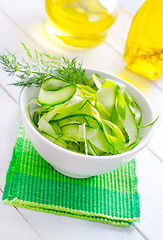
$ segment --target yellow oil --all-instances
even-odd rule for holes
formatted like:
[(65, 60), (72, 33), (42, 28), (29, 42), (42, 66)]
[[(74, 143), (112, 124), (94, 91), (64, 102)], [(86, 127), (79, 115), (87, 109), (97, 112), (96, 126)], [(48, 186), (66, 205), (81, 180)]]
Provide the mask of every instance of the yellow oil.
[(149, 79), (155, 80), (159, 78), (163, 73), (163, 0), (147, 0), (140, 8), (135, 16), (131, 25), (126, 45), (124, 56), (125, 61), (127, 64), (127, 68), (132, 71)]
[(116, 0), (109, 0), (111, 1), (105, 0), (100, 1), (98, 0), (45, 0), (45, 4), (46, 10), (49, 20), (47, 24), (47, 30), (55, 37), (67, 44), (80, 47), (89, 47), (97, 44), (101, 42), (105, 38), (106, 34), (106, 30), (112, 25), (116, 18), (117, 14), (117, 7)]

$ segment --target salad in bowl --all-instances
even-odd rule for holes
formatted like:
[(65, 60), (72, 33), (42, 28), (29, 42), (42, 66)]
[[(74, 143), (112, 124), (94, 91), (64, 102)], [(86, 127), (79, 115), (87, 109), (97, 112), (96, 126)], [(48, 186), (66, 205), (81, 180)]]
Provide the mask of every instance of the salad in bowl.
[(40, 54), (36, 51), (33, 57), (25, 45), (23, 45), (30, 59), (30, 64), (24, 60), (23, 64), (16, 61), (15, 55), (1, 55), (1, 66), (12, 75), (17, 74), (20, 80), (13, 85), (23, 86), (19, 99), (19, 103), (20, 111), (24, 127), (32, 143), (40, 155), (56, 169), (67, 176), (80, 178), (93, 176), (98, 174), (102, 174), (117, 169), (132, 159), (148, 143), (152, 136), (154, 119), (154, 114), (151, 106), (146, 97), (136, 88), (128, 82), (118, 77), (111, 74), (93, 69), (85, 69), (76, 63), (76, 59), (70, 60), (63, 58), (52, 57), (46, 54)]

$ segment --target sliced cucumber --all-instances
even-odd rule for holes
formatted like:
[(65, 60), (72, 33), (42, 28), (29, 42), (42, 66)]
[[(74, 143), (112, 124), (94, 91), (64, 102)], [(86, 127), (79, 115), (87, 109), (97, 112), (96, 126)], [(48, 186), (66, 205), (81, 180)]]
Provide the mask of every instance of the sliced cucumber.
[(139, 137), (138, 139), (127, 147), (128, 150), (131, 150), (137, 146), (140, 141), (141, 141), (142, 137)]
[(126, 115), (126, 105), (125, 100), (122, 94), (118, 88), (117, 95), (117, 110), (122, 119), (125, 119)]
[(106, 80), (102, 86), (100, 87), (104, 88), (107, 87), (116, 86), (115, 82), (111, 80)]
[(55, 138), (47, 134), (48, 133), (41, 132), (42, 135), (50, 141), (57, 145), (61, 147), (68, 148), (68, 145), (61, 137)]
[(47, 80), (42, 84), (41, 88), (42, 87), (45, 91), (53, 91), (58, 90), (65, 87), (66, 86), (70, 85), (69, 84), (64, 82), (64, 81), (61, 80), (56, 78), (51, 78)]
[(77, 103), (70, 105), (64, 107), (66, 108), (62, 109), (60, 109), (62, 110), (58, 112), (65, 115), (70, 115), (75, 113), (81, 109), (83, 108), (87, 101), (87, 99), (85, 99)]
[(139, 107), (125, 90), (125, 86), (110, 80), (101, 78), (96, 74), (92, 74), (92, 79), (88, 80), (89, 85), (75, 85), (68, 83), (56, 78), (51, 78), (43, 83), (39, 93), (38, 99), (32, 100), (27, 104), (29, 115), (37, 127), (40, 133), (52, 142), (60, 146), (71, 150), (78, 153), (96, 156), (105, 156), (123, 153), (130, 150), (136, 146), (141, 139), (139, 136), (139, 128), (150, 127), (157, 119), (151, 123), (145, 126), (140, 126), (142, 114)]
[(112, 147), (110, 143), (108, 141), (106, 137), (102, 131), (100, 130), (95, 130), (89, 129), (88, 134), (89, 137), (88, 138), (93, 145), (102, 151), (108, 153), (112, 152)]
[(107, 112), (102, 103), (98, 102), (97, 103), (97, 109), (99, 114), (102, 119), (104, 119), (109, 120), (111, 116), (111, 114), (109, 114), (108, 110)]
[(138, 106), (134, 101), (132, 101), (130, 107), (131, 110), (134, 116), (135, 120), (137, 124), (138, 125), (139, 125), (142, 119), (142, 114), (139, 107)]
[(94, 82), (97, 88), (99, 89), (103, 86), (101, 85), (106, 81), (104, 79), (100, 77), (96, 74), (93, 73), (92, 76)]
[(98, 90), (96, 95), (97, 97), (97, 101), (99, 101), (105, 108), (109, 113), (110, 115), (112, 111), (114, 106), (116, 93), (116, 86), (114, 85), (106, 87), (105, 87)]
[(112, 146), (114, 146), (117, 151), (117, 153), (115, 150), (114, 154), (118, 153), (122, 153), (127, 151), (128, 150), (123, 141), (122, 143), (122, 140), (117, 138), (118, 137), (110, 136), (112, 135), (107, 135), (107, 139), (108, 139), (110, 143), (111, 141)]
[(83, 85), (79, 85), (78, 83), (77, 87), (81, 90), (81, 89), (86, 91), (87, 93), (96, 94), (96, 91), (94, 89), (89, 86)]
[(120, 117), (120, 120), (123, 126), (127, 133), (129, 138), (129, 142), (125, 145), (128, 146), (136, 141), (138, 137), (139, 133), (137, 126), (137, 124), (135, 120), (131, 111), (127, 105), (126, 106), (126, 117), (124, 121), (124, 119)]
[[(109, 153), (111, 148), (109, 143), (105, 136), (101, 130), (97, 130), (89, 127), (85, 127), (86, 134), (86, 138), (94, 145), (101, 150), (105, 152)], [(79, 127), (82, 125), (74, 124), (68, 124), (70, 125), (66, 125), (61, 128), (62, 129), (62, 133), (66, 136), (70, 136), (74, 138), (76, 140), (82, 142), (84, 142), (84, 133), (82, 128)]]
[[(65, 116), (63, 117), (60, 115), (56, 116), (57, 117), (53, 119), (53, 121), (57, 121), (61, 127), (68, 124), (81, 124), (85, 123), (86, 125), (86, 126), (98, 129), (102, 128), (101, 127), (101, 122), (99, 122), (96, 118), (91, 115), (81, 113), (77, 113), (77, 114)], [(59, 118), (60, 116), (62, 117), (60, 118)]]
[(139, 107), (133, 100), (127, 92), (125, 92), (125, 100), (131, 111), (134, 117), (137, 124), (138, 125), (140, 124), (142, 117), (142, 113)]
[(55, 138), (58, 138), (59, 136), (54, 130), (51, 125), (47, 122), (44, 116), (42, 116), (38, 123), (38, 129), (43, 132), (46, 133), (51, 136)]
[(41, 132), (41, 136), (42, 135), (50, 141), (54, 143), (55, 142), (57, 138), (55, 138), (48, 134), (44, 132)]
[(58, 122), (53, 122), (49, 124), (51, 125), (51, 126), (55, 132), (59, 135), (61, 135), (62, 134), (60, 126)]
[(111, 122), (107, 120), (103, 120), (106, 125), (110, 127), (109, 128), (112, 130), (113, 136), (114, 136), (120, 139), (124, 142), (126, 141), (124, 136), (122, 132), (117, 126), (118, 125), (116, 125)]
[(99, 154), (97, 153), (95, 148), (91, 142), (87, 139), (88, 145), (88, 153), (90, 153), (90, 154), (95, 156), (99, 156)]
[(88, 152), (93, 155), (96, 156), (94, 155), (98, 156), (107, 155), (110, 153), (107, 153), (101, 150), (95, 146), (87, 139), (88, 145)]
[(60, 126), (61, 127), (62, 127), (68, 124), (68, 125), (71, 124), (81, 124), (85, 123), (85, 119), (80, 115), (69, 115), (71, 116), (66, 116), (62, 118), (58, 119), (54, 119), (53, 121), (58, 122)]
[(49, 122), (53, 117), (54, 119), (54, 117), (60, 110), (64, 108), (65, 104), (60, 104), (62, 105), (56, 106), (50, 111), (44, 114), (45, 119)]
[(73, 97), (74, 93), (75, 95), (76, 87), (73, 85), (69, 85), (61, 89), (54, 91), (45, 91), (42, 87), (40, 90), (38, 97), (38, 102), (42, 105), (54, 106), (66, 102)]

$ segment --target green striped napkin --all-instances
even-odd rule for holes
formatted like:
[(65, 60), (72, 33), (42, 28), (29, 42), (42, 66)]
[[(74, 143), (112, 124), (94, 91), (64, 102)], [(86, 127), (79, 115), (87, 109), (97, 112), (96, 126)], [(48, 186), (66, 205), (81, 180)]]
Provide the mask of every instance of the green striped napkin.
[(26, 134), (22, 125), (21, 124), (19, 131), (18, 138), (13, 153), (12, 159), (6, 177), (6, 183), (2, 199), (4, 203), (29, 209), (80, 218), (89, 220), (102, 222), (122, 226), (128, 226), (133, 221), (137, 221), (140, 215), (139, 198), (137, 187), (136, 167), (135, 160), (133, 160), (117, 170), (106, 174), (100, 175), (85, 179), (77, 179), (68, 177), (63, 175), (58, 172), (39, 155), (32, 145)]

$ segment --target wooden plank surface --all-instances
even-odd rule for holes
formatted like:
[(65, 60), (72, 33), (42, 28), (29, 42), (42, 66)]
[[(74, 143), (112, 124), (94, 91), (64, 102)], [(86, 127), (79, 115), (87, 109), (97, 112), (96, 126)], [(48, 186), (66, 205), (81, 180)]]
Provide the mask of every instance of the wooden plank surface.
[[(1, 203), (1, 200), (0, 202), (0, 239), (3, 240), (22, 240), (20, 239), (27, 240), (41, 240), (38, 233), (31, 227), (15, 208)], [(0, 198), (2, 198), (2, 193), (0, 190)]]
[[(123, 239), (123, 235), (127, 239), (142, 239), (138, 232), (131, 226), (130, 228), (125, 228), (123, 231), (122, 228), (117, 228), (110, 226), (106, 225), (104, 227), (99, 223), (93, 223), (81, 220), (76, 220), (66, 217), (65, 225), (67, 221), (68, 223), (67, 232), (60, 232), (60, 230), (63, 226), (62, 221), (61, 222), (62, 217), (44, 213), (40, 213), (27, 210), (19, 209), (19, 210), (28, 222), (38, 231), (42, 238), (47, 237), (44, 239), (49, 239), (57, 233), (58, 238), (63, 239), (67, 234), (71, 234), (72, 229), (76, 228), (76, 234), (74, 233), (71, 237), (78, 238), (79, 234), (83, 237), (80, 239), (93, 239), (94, 235), (100, 237), (105, 228), (104, 236), (108, 236), (110, 234), (113, 239)], [(1, 101), (1, 106), (4, 111), (3, 115), (6, 110), (6, 108), (3, 108), (4, 104), (7, 103), (7, 110), (8, 115), (6, 116), (8, 120), (7, 122), (3, 118), (3, 130), (5, 134), (4, 145), (0, 151), (5, 155), (7, 147), (7, 157), (4, 156), (4, 161), (0, 167), (2, 170), (2, 172), (0, 181), (3, 189), (4, 186), (6, 173), (9, 162), (11, 158), (12, 151), (16, 138), (16, 133), (14, 134), (15, 138), (11, 139), (10, 140), (8, 148), (6, 143), (10, 137), (10, 133), (13, 127), (9, 119), (19, 118), (13, 122), (15, 125), (15, 131), (17, 132), (20, 119), (17, 113), (17, 107), (15, 101), (17, 101), (19, 93), (19, 91), (17, 88), (7, 85), (17, 79), (11, 79), (7, 78), (7, 75), (0, 70), (0, 76), (4, 76), (0, 78), (0, 82), (3, 89), (1, 89), (0, 95), (3, 101)], [(10, 32), (10, 37), (12, 32), (12, 31), (19, 35), (20, 30), (14, 26), (11, 21), (7, 18), (5, 14), (2, 13), (0, 16), (1, 21), (5, 21), (7, 27)], [(18, 54), (23, 54), (22, 48), (18, 48)], [(25, 42), (29, 39), (24, 36)], [(80, 224), (82, 224), (82, 230), (80, 230)], [(101, 46), (99, 52), (101, 55)], [(53, 224), (57, 225), (55, 229)], [(92, 229), (96, 229), (96, 231), (92, 231)], [(46, 222), (45, 228), (43, 227)], [(90, 228), (87, 227), (89, 224)], [(85, 230), (83, 229), (85, 225)], [(2, 43), (5, 44), (5, 42)]]
[(16, 141), (18, 129), (19, 128), (20, 118), (17, 104), (1, 87), (0, 89), (0, 116), (1, 114), (0, 123), (0, 137), (1, 141), (0, 148), (1, 157), (0, 166), (0, 178), (1, 190), (4, 187), (6, 174), (10, 160), (12, 156), (12, 151)]
[(37, 231), (43, 239), (50, 240), (55, 236), (57, 240), (77, 240), (75, 239), (84, 240), (97, 240), (95, 239), (102, 240), (106, 239), (109, 240), (129, 240), (127, 239), (134, 240), (142, 240), (144, 239), (139, 232), (132, 227), (125, 228), (112, 226), (107, 224), (103, 224), (95, 222), (87, 221), (81, 219), (77, 219), (64, 216), (59, 216), (51, 214), (44, 213), (31, 211), (24, 209), (18, 209), (28, 221), (29, 220), (32, 225)]
[[(163, 151), (162, 145), (163, 139), (163, 126), (162, 121), (163, 113), (163, 109), (160, 103), (163, 98), (163, 78), (154, 83), (126, 70), (123, 61), (122, 54), (130, 24), (132, 20), (132, 15), (122, 8), (120, 8), (119, 18), (113, 27), (109, 32), (107, 39), (101, 44), (93, 48), (80, 50), (75, 48), (67, 47), (57, 43), (48, 35), (43, 27), (46, 17), (44, 6), (44, 1), (38, 0), (32, 1), (9, 0), (0, 2), (0, 29), (4, 36), (0, 40), (0, 51), (7, 49), (14, 51), (20, 55), (24, 53), (19, 41), (25, 42), (30, 49), (36, 49), (55, 54), (61, 54), (71, 58), (76, 56), (83, 61), (83, 66), (90, 67), (119, 75), (132, 83), (140, 89), (150, 100), (156, 111), (160, 116), (158, 123), (155, 130), (155, 134), (151, 142), (148, 146), (137, 158), (137, 170), (139, 182), (140, 199), (141, 207), (141, 218), (140, 223), (137, 223), (127, 229), (109, 226), (104, 224), (94, 223), (82, 220), (31, 211), (24, 209), (19, 209), (20, 212), (27, 221), (29, 226), (32, 226), (42, 239), (52, 239), (56, 236), (60, 239), (150, 239), (163, 239), (163, 232), (162, 228), (163, 220), (163, 196), (161, 190), (163, 186), (163, 165), (162, 167)], [(6, 85), (17, 79), (9, 79), (6, 74), (0, 70), (0, 85), (1, 83), (0, 95), (1, 99), (0, 104), (2, 116), (0, 123), (2, 127), (0, 132), (1, 139), (4, 139), (0, 148), (2, 160), (0, 163), (0, 188), (3, 189), (5, 181), (5, 176), (12, 152), (20, 120), (18, 110), (17, 102), (20, 89)], [(28, 239), (30, 239), (30, 234), (27, 233)]]
[(160, 162), (147, 148), (143, 150), (142, 150), (140, 154), (137, 156), (137, 169), (138, 181), (138, 185), (140, 200), (140, 207), (141, 215), (140, 222), (138, 223), (134, 223), (135, 227), (136, 225), (140, 231), (149, 239), (159, 239), (159, 240), (163, 239), (163, 228), (162, 230), (163, 222), (163, 190), (162, 192), (163, 186), (163, 169), (162, 162)]

